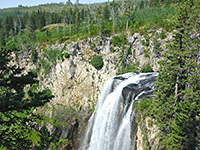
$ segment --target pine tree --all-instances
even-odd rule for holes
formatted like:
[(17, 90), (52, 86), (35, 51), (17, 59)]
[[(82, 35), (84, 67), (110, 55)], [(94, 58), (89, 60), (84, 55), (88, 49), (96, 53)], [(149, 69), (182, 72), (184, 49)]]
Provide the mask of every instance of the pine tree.
[(9, 36), (9, 32), (12, 30), (14, 30), (14, 20), (12, 16), (6, 16), (6, 19), (5, 17), (3, 25), (4, 29), (3, 29), (5, 33), (5, 36), (8, 37)]
[(30, 149), (34, 142), (39, 140), (38, 137), (33, 138), (32, 134), (37, 133), (33, 129), (36, 120), (40, 120), (37, 116), (33, 114), (33, 110), (37, 107), (42, 106), (52, 98), (51, 90), (47, 90), (39, 91), (37, 89), (38, 82), (35, 77), (37, 77), (35, 73), (31, 72), (25, 75), (22, 74), (23, 69), (13, 65), (10, 65), (10, 51), (1, 48), (0, 53), (0, 100), (0, 149), (20, 149), (18, 150)]
[(30, 23), (32, 27), (33, 30), (36, 30), (37, 29), (36, 24), (37, 19), (36, 18), (36, 13), (37, 12), (33, 11), (30, 18)]
[(34, 39), (35, 38), (34, 35), (34, 25), (32, 21), (32, 18), (30, 17), (27, 22), (26, 27), (26, 34), (28, 38)]
[(118, 3), (114, 0), (113, 1), (110, 5), (113, 7), (113, 15), (112, 13), (113, 19), (113, 34), (115, 34), (115, 30), (117, 22), (116, 23), (117, 19), (117, 13)]
[(64, 7), (64, 9), (61, 13), (61, 14), (63, 17), (62, 16), (63, 28), (63, 34), (65, 37), (66, 31), (66, 27), (67, 17), (67, 13), (65, 9)]
[(121, 20), (120, 29), (122, 29), (123, 25), (123, 21), (125, 9), (125, 4), (124, 0), (122, 1), (121, 14)]
[(79, 30), (80, 18), (80, 17), (79, 13), (80, 15), (78, 6), (79, 4), (79, 0), (76, 0), (75, 10), (76, 16), (75, 25), (76, 23), (76, 32), (80, 31)]
[(160, 0), (150, 0), (149, 5), (151, 7), (160, 7), (161, 5), (160, 4)]
[(1, 29), (0, 32), (0, 47), (4, 47), (6, 43), (5, 41), (5, 37), (3, 29)]
[(125, 13), (127, 17), (126, 26), (126, 33), (128, 30), (129, 23), (131, 12), (131, 5), (130, 0), (126, 0), (125, 2), (126, 6), (125, 5), (126, 8)]
[(69, 25), (69, 36), (71, 36), (71, 28), (72, 20), (72, 16), (73, 12), (72, 14), (71, 2), (72, 1), (68, 0), (67, 5), (68, 3), (68, 11)]
[(82, 9), (81, 12), (81, 23), (85, 18), (85, 9)]
[(164, 149), (180, 149), (184, 150), (193, 149), (197, 148), (198, 144), (200, 144), (200, 128), (199, 130), (200, 122), (200, 77), (200, 70), (199, 55), (200, 50), (199, 45), (200, 41), (200, 37), (198, 33), (200, 29), (199, 13), (200, 13), (199, 7), (200, 5), (197, 1), (190, 0), (186, 2), (182, 2), (179, 6), (175, 20), (174, 29), (175, 30), (172, 42), (169, 44), (168, 49), (162, 61), (160, 61), (160, 65), (159, 74), (157, 79), (155, 92), (156, 96), (153, 100), (149, 108), (152, 116), (155, 117), (159, 125), (161, 133), (161, 142)]
[(110, 12), (109, 5), (105, 5), (103, 11), (103, 16), (104, 20), (107, 20), (105, 21), (109, 20), (110, 16)]
[(91, 12), (90, 3), (88, 6), (88, 12), (87, 10), (88, 14), (88, 18), (87, 16), (88, 24), (88, 32), (89, 42), (90, 40), (90, 32), (91, 18), (91, 14), (90, 10)]
[(98, 24), (99, 36), (101, 36), (102, 32), (102, 17), (103, 19), (102, 12), (102, 7), (101, 6), (97, 8), (97, 14), (98, 20)]

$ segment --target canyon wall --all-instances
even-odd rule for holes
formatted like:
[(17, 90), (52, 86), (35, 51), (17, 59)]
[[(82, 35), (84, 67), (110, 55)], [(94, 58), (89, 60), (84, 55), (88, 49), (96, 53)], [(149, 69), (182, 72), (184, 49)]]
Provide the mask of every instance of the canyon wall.
[[(63, 60), (57, 60), (56, 64), (52, 66), (48, 74), (42, 80), (39, 76), (40, 84), (40, 89), (49, 88), (55, 96), (50, 103), (46, 104), (43, 108), (36, 109), (37, 113), (42, 113), (56, 121), (64, 123), (65, 125), (60, 124), (56, 126), (53, 124), (46, 124), (51, 134), (57, 131), (62, 139), (69, 139), (69, 143), (66, 147), (69, 149), (73, 149), (77, 150), (81, 141), (89, 118), (95, 107), (101, 90), (105, 82), (111, 77), (115, 75), (120, 66), (119, 59), (121, 51), (121, 48), (112, 46), (112, 37), (103, 38), (98, 37), (92, 38), (90, 42), (86, 41), (78, 41), (67, 44), (59, 44), (47, 46), (46, 49), (63, 49), (69, 53), (70, 57)], [(155, 35), (161, 34), (161, 30), (148, 33), (148, 44), (145, 44), (146, 38), (137, 33), (133, 34), (132, 36), (128, 36), (128, 43), (127, 47), (131, 50), (131, 53), (126, 55), (125, 59), (129, 64), (134, 63), (138, 63), (138, 68), (141, 68), (149, 63), (155, 71), (158, 71), (159, 66), (157, 62), (162, 59), (161, 54), (165, 53), (166, 45), (170, 40), (173, 34), (169, 33), (166, 33), (166, 38), (162, 39)], [(144, 121), (143, 125), (138, 125), (138, 130), (136, 146), (136, 150), (141, 150), (145, 146), (144, 136), (141, 128), (145, 127), (149, 130), (145, 136), (150, 139), (151, 143), (157, 143), (153, 140), (158, 129), (154, 126), (150, 127), (145, 123), (149, 121)], [(16, 63), (27, 70), (36, 68), (36, 64), (32, 63), (30, 56), (30, 52), (28, 51), (17, 57), (19, 58), (12, 60)], [(104, 63), (103, 68), (99, 69), (94, 68), (91, 64), (90, 61), (93, 55), (102, 55)], [(42, 49), (38, 46), (37, 51), (42, 54)], [(152, 146), (152, 149), (156, 149), (156, 146)]]

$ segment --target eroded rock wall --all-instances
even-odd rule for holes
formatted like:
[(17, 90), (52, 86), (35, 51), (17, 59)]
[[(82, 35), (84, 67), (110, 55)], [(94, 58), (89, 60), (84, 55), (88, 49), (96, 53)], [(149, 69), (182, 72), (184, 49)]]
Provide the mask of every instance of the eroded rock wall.
[[(77, 149), (85, 130), (87, 123), (87, 121), (95, 107), (100, 92), (104, 84), (108, 79), (116, 74), (119, 64), (118, 62), (120, 54), (120, 47), (113, 47), (111, 37), (104, 39), (98, 37), (91, 40), (91, 42), (83, 41), (72, 42), (71, 44), (58, 44), (50, 46), (46, 48), (59, 49), (63, 48), (70, 54), (70, 58), (65, 58), (64, 61), (58, 60), (56, 65), (52, 66), (48, 75), (42, 80), (40, 80), (40, 89), (49, 88), (55, 97), (51, 102), (42, 108), (38, 109), (37, 111), (57, 120), (66, 124), (57, 126), (50, 124), (47, 126), (51, 133), (59, 131), (60, 135), (63, 139), (67, 138), (70, 140), (69, 149)], [(150, 32), (148, 36), (152, 36), (149, 40), (148, 46), (141, 43), (147, 39), (136, 32), (134, 35), (128, 38), (129, 46), (131, 49), (132, 53), (126, 56), (127, 61), (134, 63), (139, 62), (139, 68), (141, 68), (147, 64), (152, 64), (154, 71), (158, 71), (159, 66), (157, 62), (162, 59), (161, 54), (165, 52), (166, 44), (171, 40), (171, 33), (167, 33), (167, 37), (164, 39), (157, 39), (159, 42), (160, 51), (156, 51), (153, 38), (155, 38)], [(30, 59), (30, 52), (27, 52), (26, 55), (19, 56), (18, 61), (19, 65), (28, 69), (34, 69), (36, 64), (32, 63)], [(103, 56), (104, 65), (102, 69), (98, 70), (90, 64), (91, 57), (98, 54)], [(143, 134), (139, 126), (138, 130), (137, 141), (137, 149), (143, 149), (143, 139), (142, 141)], [(112, 47), (116, 52), (111, 52)], [(149, 135), (150, 139), (154, 135)], [(159, 30), (155, 33), (160, 34)], [(152, 134), (154, 134), (154, 130), (152, 130)], [(41, 52), (40, 48), (37, 50)]]

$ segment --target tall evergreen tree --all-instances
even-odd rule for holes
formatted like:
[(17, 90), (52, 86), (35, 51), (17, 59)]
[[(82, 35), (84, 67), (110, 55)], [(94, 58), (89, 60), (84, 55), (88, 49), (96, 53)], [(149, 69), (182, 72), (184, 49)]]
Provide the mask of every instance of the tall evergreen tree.
[(200, 30), (200, 11), (199, 9), (200, 3), (197, 1), (190, 0), (186, 2), (182, 2), (179, 6), (175, 21), (174, 28), (175, 32), (174, 33), (173, 39), (171, 44), (169, 44), (167, 52), (164, 56), (164, 60), (160, 61), (160, 65), (159, 74), (157, 79), (155, 92), (156, 96), (153, 100), (151, 105), (149, 109), (152, 116), (156, 118), (161, 132), (161, 142), (164, 149), (177, 149), (186, 150), (190, 149), (194, 150), (199, 148), (198, 146), (200, 143), (200, 102), (200, 65), (199, 60), (200, 56), (200, 49), (199, 45), (200, 41), (200, 35), (198, 34)]
[(160, 4), (160, 0), (150, 0), (149, 5), (151, 7), (160, 7), (161, 5)]
[(125, 9), (125, 1), (124, 0), (122, 1), (121, 12), (121, 22), (120, 27), (122, 30), (123, 25), (123, 21)]
[(6, 16), (6, 19), (5, 17), (3, 25), (4, 29), (5, 35), (7, 38), (9, 36), (9, 32), (12, 30), (14, 30), (14, 20), (12, 16)]
[(72, 1), (68, 0), (67, 4), (68, 6), (68, 11), (69, 25), (69, 36), (71, 36), (71, 30), (72, 18), (72, 13), (73, 15), (72, 11), (71, 2)]
[(128, 30), (129, 23), (131, 12), (131, 5), (130, 0), (125, 0), (126, 7), (125, 5), (126, 8), (125, 13), (127, 17), (126, 26), (126, 33)]
[(26, 33), (27, 37), (31, 38), (32, 39), (36, 38), (34, 36), (34, 27), (35, 29), (33, 22), (32, 21), (32, 17), (30, 17), (27, 22), (26, 27)]
[(52, 98), (51, 90), (47, 90), (39, 91), (37, 89), (37, 82), (36, 77), (37, 77), (35, 73), (31, 72), (25, 75), (22, 74), (22, 69), (16, 66), (9, 65), (10, 57), (10, 51), (1, 48), (0, 53), (0, 64), (1, 62), (0, 69), (0, 141), (1, 139), (0, 145), (0, 149), (20, 149), (18, 150), (30, 149), (33, 144), (37, 143), (39, 137), (37, 132), (33, 130), (36, 119), (40, 119), (33, 114), (33, 110), (37, 107), (42, 106)]
[(103, 16), (104, 20), (107, 20), (105, 21), (109, 20), (110, 16), (110, 10), (109, 5), (105, 5), (103, 11)]
[(97, 14), (98, 20), (98, 24), (99, 36), (101, 36), (102, 30), (102, 17), (103, 19), (102, 12), (102, 7), (101, 6), (97, 8)]
[(76, 32), (80, 31), (79, 30), (80, 18), (79, 13), (80, 15), (78, 6), (79, 4), (79, 0), (76, 0), (75, 10), (76, 16), (75, 25), (76, 23)]
[(66, 9), (65, 7), (64, 9), (61, 13), (62, 17), (63, 29), (63, 35), (67, 34), (66, 33), (66, 27), (67, 17), (67, 13), (65, 9)]
[(113, 14), (112, 12), (113, 20), (113, 34), (115, 34), (115, 30), (117, 23), (117, 13), (118, 3), (114, 0), (113, 1), (111, 4), (111, 5), (113, 9)]
[(30, 23), (32, 27), (33, 30), (36, 30), (37, 29), (36, 22), (37, 22), (36, 13), (37, 12), (33, 11), (30, 18)]
[(87, 10), (88, 14), (88, 18), (87, 16), (88, 24), (88, 32), (89, 42), (90, 40), (90, 32), (91, 18), (91, 12), (90, 3), (88, 6), (88, 12)]
[(3, 29), (1, 29), (0, 32), (0, 47), (4, 47), (6, 43), (5, 41), (5, 37)]

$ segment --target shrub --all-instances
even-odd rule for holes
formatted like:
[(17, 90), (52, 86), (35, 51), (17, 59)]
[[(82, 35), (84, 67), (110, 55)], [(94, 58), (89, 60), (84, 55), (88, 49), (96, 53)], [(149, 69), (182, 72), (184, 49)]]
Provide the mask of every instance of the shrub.
[(165, 39), (166, 37), (166, 35), (163, 29), (161, 33), (160, 32), (160, 37), (161, 39)]
[(163, 50), (162, 49), (160, 46), (161, 46), (161, 42), (156, 38), (154, 38), (153, 41), (154, 46), (153, 47), (155, 52), (159, 52)]
[(114, 53), (115, 51), (115, 50), (112, 46), (111, 48), (111, 52)]
[(122, 74), (129, 72), (137, 71), (137, 68), (138, 64), (136, 63), (137, 64), (127, 65), (124, 69), (120, 70), (116, 73), (117, 75)]
[(149, 46), (149, 40), (146, 39), (146, 41), (144, 40), (141, 41), (141, 44), (144, 46)]
[(150, 54), (149, 49), (145, 49), (144, 51), (145, 57), (150, 58)]
[(15, 42), (14, 42), (11, 40), (9, 40), (6, 44), (6, 48), (12, 51), (17, 50)]
[(115, 46), (122, 47), (124, 45), (128, 44), (128, 39), (127, 41), (126, 35), (120, 35), (118, 36), (113, 36), (112, 41), (113, 45)]
[(69, 58), (70, 57), (69, 53), (65, 52), (67, 53), (61, 53), (58, 57), (57, 59), (62, 59), (60, 60), (64, 61), (64, 58)]
[(145, 45), (145, 41), (143, 40), (142, 39), (141, 43), (144, 47)]
[(102, 56), (94, 56), (91, 61), (91, 64), (97, 69), (101, 69), (102, 68), (104, 64)]
[(151, 64), (149, 64), (145, 65), (144, 67), (142, 67), (140, 71), (143, 72), (153, 72), (153, 70), (151, 66), (149, 65)]
[(69, 58), (70, 57), (69, 53), (65, 52), (67, 53), (64, 53), (65, 58)]
[(38, 55), (36, 50), (35, 49), (31, 49), (31, 60), (32, 62), (36, 62), (37, 60)]

